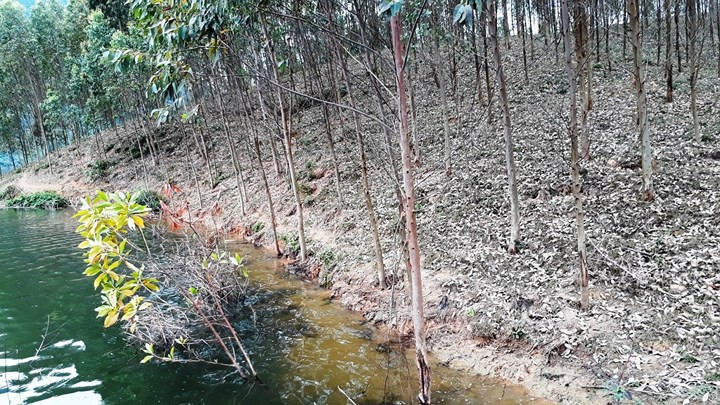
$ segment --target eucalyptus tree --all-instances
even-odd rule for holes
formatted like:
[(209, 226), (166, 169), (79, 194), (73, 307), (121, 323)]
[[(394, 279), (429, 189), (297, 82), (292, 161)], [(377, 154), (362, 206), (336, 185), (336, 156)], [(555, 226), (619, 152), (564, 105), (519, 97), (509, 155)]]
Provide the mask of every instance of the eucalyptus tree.
[(416, 354), (416, 363), (418, 368), (419, 390), (418, 399), (421, 404), (431, 404), (431, 373), (427, 356), (425, 321), (420, 252), (415, 206), (415, 184), (413, 159), (409, 134), (408, 110), (405, 80), (405, 66), (404, 62), (405, 50), (402, 39), (403, 31), (400, 18), (402, 2), (394, 1), (384, 1), (379, 8), (379, 12), (383, 14), (389, 14), (391, 39), (396, 77), (397, 97), (400, 122), (400, 133), (399, 140), (401, 152), (405, 224), (411, 277), (412, 314)]
[(574, 27), (573, 32), (575, 39), (575, 54), (577, 62), (577, 70), (576, 70), (581, 101), (581, 154), (584, 159), (590, 159), (590, 144), (588, 123), (590, 111), (592, 107), (592, 97), (591, 95), (592, 79), (591, 75), (592, 71), (589, 54), (589, 44), (590, 40), (588, 26), (588, 4), (587, 0), (577, 0), (573, 2), (573, 17)]
[[(376, 259), (376, 267), (380, 288), (383, 289), (387, 287), (385, 267), (376, 214), (371, 194), (371, 186), (368, 171), (367, 156), (365, 148), (365, 137), (363, 133), (360, 117), (357, 111), (352, 111), (353, 122), (355, 127), (356, 139), (360, 161), (360, 168), (363, 190), (363, 194), (372, 236)], [(333, 36), (332, 41), (335, 52), (346, 88), (349, 105), (353, 110), (357, 110), (357, 105), (355, 99), (355, 95), (345, 53), (338, 43), (336, 36)], [(326, 12), (330, 21), (334, 21), (333, 14), (333, 9), (331, 5), (326, 3)]]
[(700, 121), (697, 109), (697, 83), (700, 70), (700, 59), (704, 41), (698, 37), (703, 34), (701, 25), (703, 20), (697, 15), (703, 11), (698, 11), (696, 0), (687, 0), (687, 32), (689, 37), (687, 39), (688, 47), (689, 69), (690, 99), (690, 109), (692, 120), (693, 136), (696, 142), (700, 144), (702, 137), (700, 127)]
[[(495, 0), (490, 0), (485, 3), (485, 7), (487, 7), (489, 19), (489, 28), (490, 46), (493, 51), (493, 57), (496, 73), (496, 84), (499, 89), (499, 98), (503, 114), (503, 122), (505, 149), (506, 166), (508, 179), (508, 194), (510, 202), (510, 233), (508, 243), (508, 253), (517, 253), (517, 245), (520, 240), (520, 206), (517, 188), (516, 171), (516, 167), (514, 157), (514, 149), (512, 131), (512, 127), (505, 73), (504, 71), (497, 33), (497, 6)], [(469, 5), (466, 5), (467, 12), (470, 12)]]
[(673, 101), (673, 60), (672, 53), (673, 49), (672, 42), (672, 28), (671, 5), (671, 1), (679, 1), (677, 0), (663, 0), (665, 19), (665, 64), (664, 66), (665, 70), (666, 92), (666, 101), (669, 103)]
[[(577, 95), (576, 68), (572, 65), (570, 23), (568, 5), (568, 0), (561, 0), (561, 12), (562, 34), (564, 46), (565, 68), (569, 86), (570, 106), (570, 123), (571, 171), (572, 191), (575, 202), (575, 210), (577, 237), (579, 274), (579, 283), (581, 290), (580, 307), (586, 309), (589, 305), (589, 292), (588, 288), (589, 280), (584, 218), (583, 197), (580, 184), (578, 127), (577, 116)], [(580, 58), (576, 58), (578, 62), (577, 70), (584, 69), (583, 65), (584, 61)], [(576, 29), (583, 29), (576, 24)], [(575, 38), (578, 39), (578, 33), (575, 33)]]
[(36, 36), (32, 34), (29, 20), (24, 10), (17, 2), (10, 0), (1, 0), (0, 6), (0, 64), (12, 83), (15, 94), (21, 101), (22, 105), (16, 105), (15, 110), (20, 123), (18, 130), (23, 131), (22, 121), (27, 121), (27, 117), (19, 117), (27, 111), (32, 118), (33, 127), (32, 136), (40, 135), (41, 148), (39, 155), (44, 155), (47, 160), (47, 165), (52, 169), (50, 158), (50, 149), (40, 106), (45, 97), (45, 84), (42, 76), (41, 64), (38, 59), (39, 47)]
[(629, 22), (631, 29), (631, 42), (633, 49), (633, 80), (635, 89), (637, 126), (641, 148), (642, 186), (642, 198), (649, 201), (654, 199), (654, 189), (652, 179), (652, 150), (650, 142), (647, 107), (647, 96), (645, 88), (645, 64), (643, 60), (642, 42), (639, 25), (639, 10), (637, 0), (627, 0), (627, 10)]

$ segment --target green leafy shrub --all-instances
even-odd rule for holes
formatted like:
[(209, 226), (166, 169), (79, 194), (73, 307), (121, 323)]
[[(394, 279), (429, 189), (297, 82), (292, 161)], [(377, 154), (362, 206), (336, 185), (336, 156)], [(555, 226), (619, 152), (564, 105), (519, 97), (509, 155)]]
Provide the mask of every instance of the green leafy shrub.
[(265, 224), (261, 222), (258, 221), (252, 225), (250, 229), (251, 229), (252, 233), (257, 233), (263, 230), (265, 226)]
[(18, 197), (21, 193), (20, 189), (12, 185), (8, 185), (1, 193), (0, 191), (0, 200), (5, 200), (12, 199)]
[(302, 194), (306, 196), (312, 195), (314, 193), (315, 189), (314, 187), (306, 183), (302, 182), (298, 182), (298, 191)]
[(164, 200), (159, 193), (151, 190), (143, 189), (145, 190), (140, 190), (135, 193), (137, 196), (136, 201), (137, 203), (150, 209), (154, 212), (159, 212), (161, 208), (161, 204)]
[(14, 207), (42, 209), (56, 209), (65, 207), (69, 205), (69, 201), (64, 197), (53, 191), (43, 191), (35, 193), (23, 195), (13, 198), (8, 201), (8, 205)]
[(286, 249), (290, 253), (295, 256), (299, 255), (300, 251), (299, 236), (295, 233), (288, 233), (290, 234), (280, 235), (280, 239), (285, 243)]
[(145, 225), (144, 218), (150, 210), (137, 202), (138, 194), (108, 193), (99, 191), (94, 198), (87, 197), (83, 203), (83, 207), (74, 216), (80, 224), (76, 232), (86, 239), (77, 246), (85, 251), (87, 267), (83, 274), (95, 278), (93, 286), (96, 290), (101, 286), (102, 304), (96, 308), (97, 316), (104, 318), (104, 326), (109, 327), (121, 320), (131, 323), (130, 333), (134, 333), (135, 319), (137, 312), (149, 307), (150, 303), (144, 302), (145, 298), (140, 292), (152, 293), (159, 290), (158, 279), (143, 277), (144, 266), (136, 265), (130, 257), (130, 250), (126, 248), (128, 240), (124, 235), (131, 231), (139, 230), (141, 234)]
[(111, 166), (111, 162), (104, 160), (100, 159), (90, 163), (84, 173), (87, 178), (93, 181), (96, 181), (105, 177), (107, 173), (107, 169)]
[(334, 252), (330, 246), (324, 246), (318, 255), (324, 266), (327, 268), (331, 267), (336, 262), (337, 258)]

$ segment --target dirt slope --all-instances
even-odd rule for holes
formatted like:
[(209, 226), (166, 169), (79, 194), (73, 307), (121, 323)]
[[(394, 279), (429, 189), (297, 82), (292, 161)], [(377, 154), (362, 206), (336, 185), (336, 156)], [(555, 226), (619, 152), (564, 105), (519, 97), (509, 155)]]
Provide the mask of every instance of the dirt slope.
[[(709, 70), (701, 75), (700, 106), (705, 142), (696, 146), (688, 132), (688, 87), (685, 72), (677, 77), (676, 101), (664, 104), (661, 67), (649, 66), (650, 125), (657, 170), (655, 178), (656, 202), (640, 202), (639, 148), (633, 128), (634, 101), (628, 72), (597, 66), (590, 129), (592, 160), (583, 162), (591, 281), (591, 310), (582, 313), (577, 304), (575, 237), (569, 182), (566, 81), (550, 50), (533, 64), (530, 82), (524, 83), (516, 55), (508, 56), (509, 83), (522, 211), (522, 247), (519, 255), (508, 255), (503, 247), (509, 224), (501, 126), (490, 124), (474, 100), (474, 81), (461, 82), (461, 104), (453, 107), (453, 175), (444, 174), (440, 101), (429, 71), (415, 72), (417, 127), (422, 164), (418, 169), (418, 210), (430, 344), (436, 356), (454, 366), (524, 384), (535, 393), (565, 403), (608, 403), (614, 393), (628, 391), (645, 403), (720, 403), (720, 199), (719, 129), (717, 100), (720, 91)], [(377, 290), (372, 245), (363, 202), (350, 113), (333, 116), (332, 127), (339, 154), (344, 203), (336, 197), (320, 108), (315, 106), (299, 112), (293, 126), (299, 132), (294, 145), (297, 165), (305, 188), (306, 228), (313, 253), (334, 257), (331, 269), (320, 274), (341, 304), (364, 314), (369, 321), (409, 334), (408, 299), (403, 282), (390, 290)], [(223, 226), (243, 232), (257, 222), (270, 223), (260, 176), (245, 141), (247, 130), (239, 120), (232, 121), (249, 195), (246, 215), (241, 215), (233, 172), (219, 119), (210, 121), (212, 155), (225, 179), (211, 191), (205, 179), (204, 164), (192, 142), (186, 147), (174, 125), (156, 131), (164, 152), (159, 165), (147, 165), (149, 187), (157, 190), (171, 178), (181, 186), (197, 217), (216, 201), (222, 209)], [(111, 132), (103, 134), (108, 160), (114, 163), (101, 180), (93, 182), (83, 173), (91, 162), (105, 158), (90, 141), (53, 154), (54, 174), (40, 164), (0, 180), (0, 188), (12, 183), (27, 191), (52, 189), (76, 198), (97, 188), (130, 190), (146, 187), (140, 160), (128, 158), (130, 124), (120, 129), (120, 140)], [(397, 219), (382, 131), (370, 121), (364, 122), (371, 168), (373, 194), (382, 231), (382, 241), (388, 269), (399, 280), (403, 275), (395, 226)], [(265, 143), (266, 161), (282, 235), (293, 232), (295, 223), (292, 195), (284, 177), (275, 175)], [(365, 92), (358, 100), (362, 109), (373, 112), (373, 97)], [(269, 244), (268, 227), (253, 239)], [(195, 169), (202, 185), (197, 193), (191, 168)], [(474, 72), (462, 70), (459, 77), (474, 77)], [(494, 117), (501, 116), (495, 104)]]

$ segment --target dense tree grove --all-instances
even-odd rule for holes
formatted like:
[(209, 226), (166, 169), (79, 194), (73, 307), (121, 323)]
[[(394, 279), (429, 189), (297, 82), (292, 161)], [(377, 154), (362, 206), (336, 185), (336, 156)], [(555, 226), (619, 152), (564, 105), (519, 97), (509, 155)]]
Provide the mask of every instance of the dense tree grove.
[[(569, 176), (575, 203), (580, 305), (586, 309), (590, 304), (588, 285), (591, 274), (586, 249), (581, 161), (592, 159), (594, 143), (589, 127), (593, 119), (594, 65), (625, 71), (632, 84), (626, 96), (635, 101), (635, 128), (628, 128), (629, 141), (642, 171), (637, 181), (641, 200), (655, 199), (652, 133), (648, 119), (647, 89), (650, 81), (666, 90), (666, 102), (673, 102), (674, 79), (680, 71), (688, 70), (691, 98), (688, 121), (695, 142), (703, 143), (703, 129), (696, 101), (702, 64), (717, 63), (720, 75), (720, 8), (717, 0), (483, 0), (440, 2), (424, 0), (343, 1), (313, 0), (282, 2), (267, 0), (133, 0), (129, 2), (92, 0), (40, 0), (28, 10), (14, 0), (0, 0), (0, 148), (8, 153), (13, 169), (38, 161), (53, 170), (53, 152), (91, 137), (100, 160), (108, 152), (103, 135), (123, 125), (134, 129), (127, 139), (139, 153), (146, 183), (151, 171), (170, 177), (153, 126), (177, 125), (187, 145), (196, 145), (203, 166), (190, 166), (195, 183), (218, 184), (217, 158), (231, 160), (236, 194), (245, 214), (249, 166), (261, 171), (277, 251), (276, 215), (263, 161), (271, 159), (275, 174), (285, 176), (294, 196), (300, 259), (307, 259), (304, 206), (294, 155), (301, 110), (320, 105), (325, 122), (324, 147), (332, 160), (337, 199), (344, 200), (335, 143), (341, 135), (330, 122), (348, 112), (362, 187), (363, 204), (370, 233), (366, 242), (373, 246), (378, 288), (387, 288), (395, 282), (386, 273), (372, 191), (375, 186), (368, 175), (369, 155), (379, 155), (398, 208), (397, 232), (411, 291), (421, 404), (431, 403), (430, 370), (426, 358), (423, 292), (414, 172), (427, 154), (443, 155), (443, 172), (453, 177), (453, 154), (471, 145), (457, 145), (450, 133), (461, 135), (462, 124), (452, 111), (463, 103), (472, 103), (483, 120), (504, 142), (507, 180), (508, 254), (519, 254), (523, 240), (523, 223), (518, 196), (518, 177), (514, 155), (513, 103), (504, 55), (520, 45), (525, 82), (532, 76), (539, 53), (555, 54), (556, 63), (562, 59), (569, 87), (569, 129), (562, 128), (570, 140)], [(442, 96), (442, 150), (427, 149), (418, 141), (418, 121), (430, 119), (417, 114), (418, 83), (427, 79), (418, 73), (417, 65), (432, 66), (432, 80)], [(222, 139), (209, 139), (208, 113), (220, 118)], [(648, 78), (646, 66), (652, 60), (663, 67), (665, 76)], [(457, 74), (463, 59), (471, 62), (475, 73), (468, 78)], [(457, 87), (470, 80), (475, 93), (466, 101)], [(380, 134), (381, 144), (367, 144), (368, 133)], [(210, 144), (223, 147), (223, 154), (210, 153)], [(373, 103), (359, 103), (360, 95)], [(241, 122), (241, 132), (232, 123)]]

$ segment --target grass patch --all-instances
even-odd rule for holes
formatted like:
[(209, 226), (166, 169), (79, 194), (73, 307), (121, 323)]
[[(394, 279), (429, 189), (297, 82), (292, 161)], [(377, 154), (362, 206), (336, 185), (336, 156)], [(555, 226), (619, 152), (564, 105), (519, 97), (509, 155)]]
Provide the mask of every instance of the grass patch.
[(69, 201), (64, 197), (53, 191), (44, 191), (23, 195), (13, 198), (8, 201), (8, 205), (12, 207), (23, 208), (46, 209), (52, 209), (63, 208), (69, 205)]
[(257, 233), (263, 230), (265, 226), (265, 224), (261, 222), (258, 221), (252, 225), (250, 229), (253, 234)]
[(144, 189), (138, 191), (139, 195), (138, 194), (137, 202), (142, 205), (149, 208), (154, 212), (159, 212), (161, 208), (161, 204), (164, 200), (157, 192), (150, 190)]
[(300, 250), (299, 237), (297, 233), (290, 233), (279, 236), (284, 243), (287, 251), (294, 256), (298, 256), (300, 254)]
[(337, 261), (337, 257), (331, 247), (325, 245), (318, 254), (318, 256), (323, 263), (326, 268), (330, 268)]
[(85, 176), (92, 181), (96, 181), (102, 179), (107, 175), (107, 171), (112, 164), (110, 161), (99, 159), (89, 164), (87, 168), (84, 172)]

